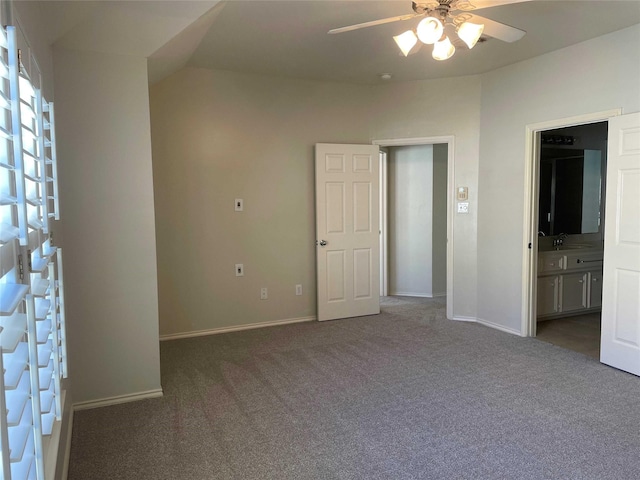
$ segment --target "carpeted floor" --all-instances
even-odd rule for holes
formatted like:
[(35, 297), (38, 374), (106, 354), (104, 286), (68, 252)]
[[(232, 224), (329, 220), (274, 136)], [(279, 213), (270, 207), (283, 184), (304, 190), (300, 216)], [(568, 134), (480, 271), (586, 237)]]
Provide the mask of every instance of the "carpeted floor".
[(475, 324), (446, 321), (443, 301), (405, 298), (387, 298), (380, 316), (290, 325), (161, 343), (163, 398), (76, 412), (69, 469), (69, 480), (132, 479), (176, 480), (233, 479), (243, 480), (362, 479), (638, 479), (640, 473), (640, 378), (607, 367), (587, 356), (534, 339), (517, 337)]

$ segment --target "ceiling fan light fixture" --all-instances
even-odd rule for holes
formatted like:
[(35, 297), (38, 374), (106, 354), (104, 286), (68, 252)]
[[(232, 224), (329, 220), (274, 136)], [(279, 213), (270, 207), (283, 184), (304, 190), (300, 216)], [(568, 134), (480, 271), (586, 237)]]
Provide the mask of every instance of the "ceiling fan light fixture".
[(405, 57), (409, 55), (410, 52), (416, 44), (418, 40), (417, 36), (411, 29), (401, 34), (393, 37), (393, 38)]
[(441, 37), (444, 31), (444, 27), (441, 21), (434, 17), (426, 17), (417, 25), (417, 35), (421, 42), (431, 45), (436, 43)]
[(432, 57), (437, 60), (446, 60), (452, 57), (455, 52), (455, 47), (446, 35), (443, 39), (435, 43), (433, 48)]
[(458, 37), (466, 43), (470, 50), (473, 48), (479, 39), (484, 29), (484, 24), (476, 24), (469, 22), (465, 22), (460, 25), (457, 31)]

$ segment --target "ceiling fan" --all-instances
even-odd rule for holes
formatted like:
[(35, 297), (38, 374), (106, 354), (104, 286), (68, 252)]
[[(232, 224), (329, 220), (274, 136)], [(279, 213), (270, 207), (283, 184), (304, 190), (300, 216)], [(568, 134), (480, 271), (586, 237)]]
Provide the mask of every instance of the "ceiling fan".
[(520, 3), (532, 0), (433, 0), (425, 2), (412, 2), (412, 8), (414, 13), (356, 24), (330, 30), (328, 34), (335, 34), (398, 21), (404, 21), (424, 17), (418, 24), (416, 29), (411, 29), (393, 38), (404, 55), (408, 56), (419, 41), (425, 44), (434, 45), (432, 56), (437, 60), (445, 60), (451, 57), (455, 52), (455, 48), (449, 37), (451, 30), (455, 31), (458, 37), (470, 50), (478, 42), (482, 34), (507, 42), (514, 42), (522, 38), (526, 32), (520, 29), (470, 13), (473, 10), (508, 4)]

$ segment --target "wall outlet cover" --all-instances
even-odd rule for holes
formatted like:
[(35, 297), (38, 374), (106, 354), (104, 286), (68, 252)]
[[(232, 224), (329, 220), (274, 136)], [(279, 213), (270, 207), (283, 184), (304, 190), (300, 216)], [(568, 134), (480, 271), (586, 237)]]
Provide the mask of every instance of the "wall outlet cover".
[(467, 202), (460, 202), (456, 205), (458, 205), (457, 209), (457, 213), (468, 214), (469, 212), (469, 203)]

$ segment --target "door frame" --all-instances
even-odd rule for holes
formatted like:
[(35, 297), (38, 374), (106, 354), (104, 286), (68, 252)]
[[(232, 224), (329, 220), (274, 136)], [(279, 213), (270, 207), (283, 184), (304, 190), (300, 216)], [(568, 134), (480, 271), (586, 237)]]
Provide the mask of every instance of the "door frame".
[(379, 188), (380, 196), (379, 194), (380, 224), (379, 223), (380, 234), (380, 296), (388, 296), (388, 227), (387, 223), (388, 215), (388, 192), (387, 190), (388, 180), (387, 176), (388, 172), (388, 160), (389, 152), (381, 148), (380, 153), (380, 160), (379, 173), (380, 183)]
[(618, 108), (604, 111), (580, 115), (526, 125), (525, 166), (524, 203), (523, 244), (523, 289), (522, 294), (523, 298), (521, 318), (521, 336), (535, 337), (537, 328), (537, 283), (538, 221), (539, 181), (539, 136), (542, 131), (607, 121), (611, 118), (622, 114), (622, 109)]
[[(455, 178), (455, 150), (454, 152), (455, 138), (452, 134), (445, 136), (423, 137), (388, 139), (373, 140), (372, 143), (381, 147), (396, 147), (422, 145), (447, 144), (447, 240), (446, 266), (447, 270), (446, 293), (446, 317), (453, 320), (454, 291), (453, 287), (454, 281), (453, 275), (454, 249), (454, 233), (453, 228), (454, 208), (455, 204), (454, 200), (455, 188), (454, 184)], [(388, 257), (386, 247), (381, 253), (381, 265), (388, 266)], [(381, 226), (381, 234), (386, 240), (387, 236), (387, 219), (385, 215), (385, 222)], [(385, 268), (384, 273), (385, 279), (384, 284), (386, 289), (388, 282), (388, 269)], [(384, 189), (386, 194), (386, 186), (380, 185), (381, 191)]]

